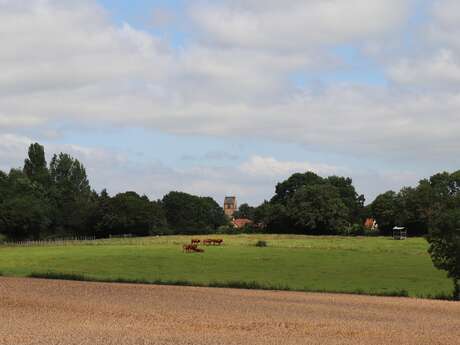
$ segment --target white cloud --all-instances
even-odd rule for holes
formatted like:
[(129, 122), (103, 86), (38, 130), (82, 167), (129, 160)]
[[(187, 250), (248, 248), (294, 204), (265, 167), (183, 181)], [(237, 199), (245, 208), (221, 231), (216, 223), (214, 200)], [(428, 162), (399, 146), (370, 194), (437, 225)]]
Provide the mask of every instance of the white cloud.
[[(113, 24), (105, 11), (93, 1), (21, 0), (0, 0), (0, 134), (8, 146), (0, 146), (3, 168), (13, 161), (23, 133), (48, 132), (52, 138), (56, 124), (66, 123), (68, 127), (103, 128), (110, 126), (151, 128), (170, 133), (203, 135), (232, 138), (262, 138), (274, 141), (298, 143), (316, 151), (337, 153), (383, 161), (398, 159), (403, 162), (451, 162), (460, 148), (458, 136), (460, 129), (460, 25), (458, 19), (458, 1), (435, 1), (427, 27), (416, 39), (417, 50), (410, 54), (401, 49), (380, 60), (376, 57), (377, 69), (386, 70), (391, 81), (388, 86), (359, 86), (344, 82), (332, 82), (318, 89), (307, 86), (302, 89), (292, 82), (292, 76), (331, 74), (347, 65), (329, 50), (337, 45), (353, 44), (387, 48), (387, 40), (400, 41), (401, 29), (415, 10), (411, 0), (361, 0), (255, 1), (209, 1), (189, 2), (193, 35), (181, 49), (172, 49), (164, 39), (126, 24), (119, 26)], [(277, 174), (281, 176), (297, 169), (327, 171), (335, 166), (285, 161), (254, 153), (254, 157), (243, 164), (235, 178), (222, 178), (218, 167), (181, 171), (155, 163), (143, 177), (129, 182), (156, 195), (161, 188), (211, 192), (212, 188), (261, 195), (255, 176), (271, 173), (263, 183)], [(116, 153), (95, 148), (89, 152), (66, 147), (87, 160), (90, 169), (101, 169), (101, 181), (123, 190), (127, 183), (124, 166), (133, 167)], [(121, 171), (107, 171), (101, 162), (118, 162)]]
[(456, 57), (452, 50), (442, 49), (434, 56), (428, 58), (424, 57), (418, 59), (414, 61), (410, 59), (406, 59), (391, 67), (389, 71), (390, 77), (396, 82), (404, 84), (414, 84), (422, 86), (426, 88), (440, 87), (447, 88), (451, 87), (455, 85), (460, 86), (460, 56)]
[(370, 39), (384, 35), (398, 29), (406, 18), (408, 13), (410, 0), (350, 0), (346, 1), (338, 0), (305, 0), (285, 1), (250, 1), (230, 0), (221, 2), (204, 1), (201, 6), (193, 7), (191, 11), (195, 22), (208, 38), (221, 44), (249, 48), (302, 50), (309, 46), (342, 43), (360, 39)]
[(449, 46), (456, 49), (460, 49), (460, 3), (455, 0), (434, 0), (431, 10), (432, 21), (428, 27), (426, 34), (429, 40), (434, 43), (438, 43)]
[(9, 133), (4, 134), (0, 133), (0, 170), (8, 171), (12, 168), (17, 168), (21, 166), (22, 162), (20, 157), (25, 158), (24, 150), (32, 141), (27, 137), (13, 134)]
[(312, 171), (321, 175), (331, 175), (346, 170), (339, 167), (323, 164), (317, 164), (308, 162), (286, 161), (281, 161), (271, 157), (253, 156), (246, 162), (242, 164), (238, 169), (242, 172), (253, 176), (262, 177), (267, 177), (286, 178), (296, 172), (301, 172)]

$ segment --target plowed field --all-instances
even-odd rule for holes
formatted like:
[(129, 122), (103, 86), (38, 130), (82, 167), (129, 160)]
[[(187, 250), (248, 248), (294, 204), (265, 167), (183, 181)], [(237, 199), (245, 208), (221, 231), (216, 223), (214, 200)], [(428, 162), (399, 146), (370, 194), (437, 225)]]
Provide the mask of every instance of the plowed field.
[(331, 294), (223, 289), (73, 282), (15, 278), (0, 278), (0, 344), (17, 345), (82, 345), (109, 344), (132, 345), (159, 344), (324, 344), (441, 344), (460, 344), (460, 303), (402, 298), (377, 297)]

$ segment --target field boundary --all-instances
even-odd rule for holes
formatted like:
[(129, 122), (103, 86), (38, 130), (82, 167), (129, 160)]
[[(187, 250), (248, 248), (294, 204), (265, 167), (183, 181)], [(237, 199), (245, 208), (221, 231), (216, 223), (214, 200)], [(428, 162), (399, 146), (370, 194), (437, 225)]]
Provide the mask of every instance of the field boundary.
[[(262, 284), (255, 281), (233, 281), (219, 282), (199, 283), (186, 280), (166, 280), (158, 279), (154, 280), (136, 279), (117, 278), (113, 279), (109, 278), (105, 279), (80, 274), (52, 272), (34, 272), (27, 276), (28, 278), (72, 281), (110, 283), (132, 284), (151, 285), (180, 286), (197, 287), (220, 288), (242, 289), (253, 290), (282, 291), (289, 291), (315, 293), (345, 294), (387, 297), (410, 297), (408, 291), (404, 290), (398, 290), (383, 292), (367, 292), (363, 290), (340, 291), (324, 289), (294, 289), (284, 285), (274, 285)], [(448, 296), (415, 296), (418, 298), (448, 300)]]

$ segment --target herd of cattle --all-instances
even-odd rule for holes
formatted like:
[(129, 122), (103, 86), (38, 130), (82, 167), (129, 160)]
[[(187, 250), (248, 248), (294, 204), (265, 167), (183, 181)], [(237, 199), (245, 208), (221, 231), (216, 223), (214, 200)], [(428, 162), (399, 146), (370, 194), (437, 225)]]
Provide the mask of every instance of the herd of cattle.
[(190, 253), (196, 252), (200, 253), (204, 253), (204, 249), (198, 247), (201, 243), (207, 246), (212, 245), (216, 245), (220, 246), (223, 242), (223, 239), (206, 239), (202, 240), (198, 239), (192, 239), (190, 244), (184, 244), (183, 247), (183, 252)]

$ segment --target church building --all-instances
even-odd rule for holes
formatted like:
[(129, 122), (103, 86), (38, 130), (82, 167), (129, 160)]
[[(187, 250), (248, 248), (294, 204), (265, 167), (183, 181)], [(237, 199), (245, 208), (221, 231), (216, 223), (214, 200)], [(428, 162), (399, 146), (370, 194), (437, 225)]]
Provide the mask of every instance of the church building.
[(237, 211), (237, 206), (236, 197), (234, 196), (226, 196), (224, 200), (224, 212), (229, 218), (233, 218), (234, 213)]

